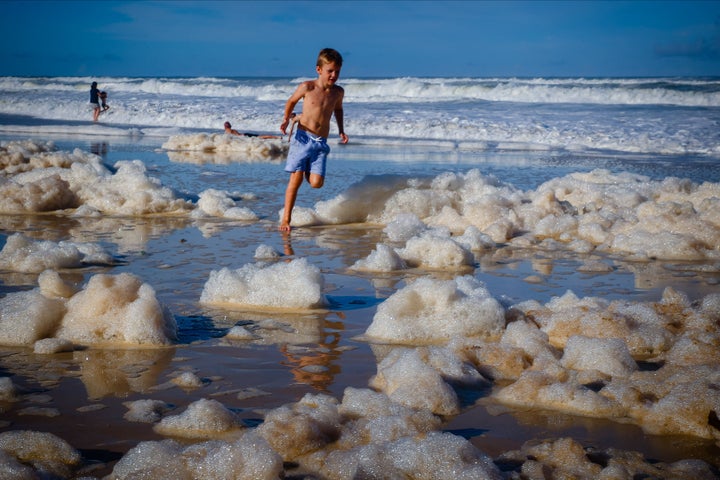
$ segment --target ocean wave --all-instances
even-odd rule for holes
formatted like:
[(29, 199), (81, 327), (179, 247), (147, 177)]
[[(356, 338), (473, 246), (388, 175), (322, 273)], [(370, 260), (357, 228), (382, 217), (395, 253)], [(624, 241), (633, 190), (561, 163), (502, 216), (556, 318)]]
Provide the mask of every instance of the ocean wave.
[[(345, 79), (344, 126), (352, 141), (463, 145), (478, 145), (480, 149), (610, 151), (647, 154), (720, 155), (720, 79), (674, 78), (633, 79), (411, 78)], [(301, 79), (277, 78), (143, 78), (117, 77), (97, 78), (100, 88), (108, 90), (110, 108), (94, 126), (88, 100), (91, 77), (0, 77), (0, 129), (9, 133), (72, 133), (94, 135), (154, 136), (220, 132), (227, 119), (239, 130), (264, 134), (278, 134), (285, 102)], [(336, 124), (331, 122), (330, 141), (337, 139)]]
[[(354, 78), (342, 79), (347, 101), (359, 103), (412, 103), (478, 101), (497, 102), (638, 105), (671, 105), (701, 107), (720, 107), (720, 79), (678, 78), (635, 78), (619, 79), (603, 78), (589, 79), (567, 78), (434, 78), (401, 77), (395, 78), (361, 79)], [(91, 81), (98, 81), (101, 88), (117, 92), (127, 92), (184, 97), (215, 97), (224, 98), (245, 97), (265, 101), (285, 101), (301, 79), (264, 79), (201, 77), (184, 78), (78, 77), (0, 77), (0, 92), (75, 92), (88, 90)]]

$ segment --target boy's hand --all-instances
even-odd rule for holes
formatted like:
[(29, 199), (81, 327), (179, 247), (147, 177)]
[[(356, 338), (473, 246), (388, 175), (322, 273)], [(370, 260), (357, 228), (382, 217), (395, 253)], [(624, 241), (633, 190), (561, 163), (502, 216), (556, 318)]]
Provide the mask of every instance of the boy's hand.
[(283, 121), (280, 127), (280, 131), (284, 134), (286, 134), (286, 130), (289, 123), (289, 119), (287, 119)]
[(348, 143), (348, 136), (344, 133), (340, 133), (341, 143), (344, 144)]

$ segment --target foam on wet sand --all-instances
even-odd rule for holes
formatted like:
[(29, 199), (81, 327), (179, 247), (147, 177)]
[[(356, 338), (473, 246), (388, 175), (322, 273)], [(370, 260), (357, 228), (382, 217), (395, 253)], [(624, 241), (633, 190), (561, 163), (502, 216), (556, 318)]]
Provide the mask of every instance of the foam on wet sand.
[(172, 135), (161, 147), (169, 151), (170, 157), (173, 161), (203, 164), (208, 163), (219, 163), (265, 161), (281, 158), (285, 156), (290, 145), (280, 139), (275, 139), (229, 135), (224, 133), (216, 134), (199, 133), (184, 135)]
[[(352, 267), (364, 271), (416, 270), (419, 274), (382, 301), (360, 340), (369, 343), (376, 357), (376, 372), (366, 385), (345, 388), (341, 400), (329, 394), (307, 394), (298, 401), (265, 411), (258, 427), (245, 424), (232, 409), (215, 399), (200, 398), (178, 412), (170, 403), (149, 398), (128, 403), (127, 422), (152, 424), (161, 441), (141, 441), (118, 461), (108, 479), (155, 478), (279, 478), (291, 464), (311, 476), (344, 479), (385, 476), (422, 479), (506, 478), (499, 465), (529, 477), (547, 473), (603, 478), (630, 478), (641, 475), (711, 478), (718, 472), (701, 460), (657, 464), (630, 452), (588, 450), (570, 438), (533, 442), (493, 460), (463, 437), (442, 431), (443, 421), (463, 411), (469, 390), (493, 403), (516, 409), (539, 409), (634, 424), (653, 435), (687, 435), (719, 442), (720, 294), (709, 294), (694, 302), (670, 287), (657, 302), (578, 297), (571, 290), (544, 303), (531, 299), (509, 304), (498, 299), (482, 282), (461, 270), (474, 266), (477, 254), (504, 242), (520, 248), (606, 252), (645, 260), (656, 258), (704, 260), (709, 269), (718, 269), (718, 186), (670, 179), (658, 183), (639, 176), (596, 171), (554, 179), (527, 193), (474, 170), (464, 174), (447, 173), (431, 179), (371, 178), (310, 211), (313, 223), (369, 222), (385, 225), (386, 242)], [(12, 235), (0, 255), (7, 269), (39, 273), (36, 289), (7, 293), (0, 301), (0, 342), (48, 355), (70, 351), (86, 358), (82, 370), (90, 399), (102, 396), (105, 383), (91, 381), (97, 371), (125, 368), (119, 348), (146, 348), (146, 369), (162, 362), (163, 348), (178, 343), (174, 314), (159, 302), (152, 287), (133, 274), (93, 274), (83, 286), (63, 280), (57, 271), (109, 259), (108, 253), (79, 244), (43, 243)], [(79, 208), (132, 215), (154, 213), (226, 216), (234, 201), (228, 193), (206, 191), (196, 207), (147, 177), (141, 163), (118, 163), (114, 174), (85, 153), (55, 154), (45, 145), (16, 143), (5, 147), (5, 163), (27, 177), (2, 179), (12, 197), (12, 213)], [(285, 259), (266, 244), (254, 250), (258, 263), (212, 271), (198, 299), (212, 308), (300, 312), (328, 307), (325, 275), (306, 258)], [(47, 473), (67, 479), (82, 474), (80, 452), (50, 433), (15, 431), (0, 433), (0, 470), (23, 479)], [(261, 345), (303, 335), (302, 328), (284, 328), (280, 321), (260, 316), (243, 325), (230, 325), (223, 340)], [(202, 391), (205, 380), (186, 370), (175, 375), (170, 387)], [(0, 399), (15, 403), (23, 394), (9, 377), (0, 378)], [(138, 391), (162, 396), (163, 389), (134, 370)], [(441, 270), (445, 279), (423, 275), (428, 270)], [(309, 339), (321, 334), (308, 327)], [(41, 199), (43, 190), (55, 200)], [(26, 204), (22, 194), (36, 198)]]
[(720, 219), (717, 212), (720, 205), (720, 184), (707, 182), (700, 184), (677, 178), (654, 181), (639, 175), (598, 170), (585, 173), (575, 173), (546, 182), (533, 191), (524, 192), (473, 169), (465, 173), (445, 173), (431, 179), (400, 179), (395, 176), (367, 177), (332, 199), (317, 203), (302, 224), (327, 224), (362, 222), (386, 224), (390, 240), (409, 242), (413, 238), (422, 238), (426, 227), (443, 227), (457, 235), (464, 233), (468, 227), (476, 227), (484, 237), (475, 245), (489, 245), (488, 241), (553, 250), (564, 248), (588, 253), (593, 251), (620, 254), (637, 260), (662, 259), (720, 261)]

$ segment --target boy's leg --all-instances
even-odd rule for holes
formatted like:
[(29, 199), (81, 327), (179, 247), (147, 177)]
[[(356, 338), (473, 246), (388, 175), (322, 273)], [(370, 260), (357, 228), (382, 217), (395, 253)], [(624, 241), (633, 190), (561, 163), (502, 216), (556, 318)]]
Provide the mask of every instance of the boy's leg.
[(310, 174), (307, 178), (308, 181), (312, 188), (320, 188), (323, 186), (324, 182), (324, 176), (314, 173), (310, 173)]
[(283, 216), (279, 228), (282, 231), (289, 231), (290, 227), (291, 217), (298, 191), (303, 181), (304, 176), (304, 172), (300, 171), (291, 172), (286, 190)]

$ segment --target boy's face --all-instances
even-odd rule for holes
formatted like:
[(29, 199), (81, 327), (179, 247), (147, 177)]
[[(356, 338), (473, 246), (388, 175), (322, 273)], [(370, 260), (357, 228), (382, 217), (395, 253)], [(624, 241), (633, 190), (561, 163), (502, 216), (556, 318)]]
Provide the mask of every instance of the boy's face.
[(339, 78), (341, 67), (337, 66), (333, 61), (329, 63), (325, 63), (321, 66), (317, 66), (316, 70), (321, 81), (323, 83), (327, 85), (334, 85), (338, 78)]

